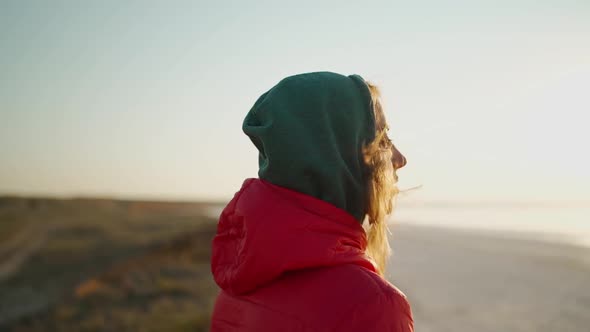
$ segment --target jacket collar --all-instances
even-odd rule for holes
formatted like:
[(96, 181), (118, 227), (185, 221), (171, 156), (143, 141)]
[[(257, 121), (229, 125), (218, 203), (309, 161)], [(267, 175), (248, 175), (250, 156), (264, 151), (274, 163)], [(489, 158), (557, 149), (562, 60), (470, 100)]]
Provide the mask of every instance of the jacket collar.
[(223, 289), (231, 294), (243, 294), (269, 283), (285, 272), (346, 264), (356, 264), (375, 272), (374, 265), (365, 254), (367, 242), (364, 230), (355, 218), (347, 212), (319, 199), (275, 185), (260, 179), (247, 179), (241, 189), (224, 209), (219, 220), (217, 233), (213, 241), (213, 247), (211, 268), (216, 282)]

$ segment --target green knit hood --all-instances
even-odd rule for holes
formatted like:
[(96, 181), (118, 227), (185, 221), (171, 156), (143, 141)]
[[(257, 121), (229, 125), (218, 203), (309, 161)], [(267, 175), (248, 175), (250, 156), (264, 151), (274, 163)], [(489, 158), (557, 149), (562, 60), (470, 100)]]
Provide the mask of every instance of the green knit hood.
[(364, 219), (366, 202), (366, 187), (368, 173), (363, 163), (362, 147), (375, 138), (375, 126), (372, 103), (368, 87), (362, 77), (355, 75), (346, 76), (329, 72), (314, 72), (287, 77), (261, 96), (255, 103), (243, 122), (243, 130), (250, 138), (259, 151), (259, 178), (284, 187), (318, 198), (346, 211), (352, 215), (360, 222)]

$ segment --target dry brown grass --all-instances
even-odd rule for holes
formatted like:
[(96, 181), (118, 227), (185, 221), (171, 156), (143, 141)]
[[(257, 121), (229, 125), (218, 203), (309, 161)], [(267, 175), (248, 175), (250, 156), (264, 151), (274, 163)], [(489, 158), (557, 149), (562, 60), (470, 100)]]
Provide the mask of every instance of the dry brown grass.
[(38, 250), (8, 279), (0, 282), (0, 330), (15, 331), (206, 331), (213, 302), (217, 289), (210, 274), (209, 262), (211, 241), (215, 231), (215, 221), (202, 215), (202, 204), (176, 203), (127, 202), (103, 200), (45, 201), (40, 209), (40, 202), (35, 210), (25, 209), (26, 217), (50, 225), (51, 231), (45, 244)]

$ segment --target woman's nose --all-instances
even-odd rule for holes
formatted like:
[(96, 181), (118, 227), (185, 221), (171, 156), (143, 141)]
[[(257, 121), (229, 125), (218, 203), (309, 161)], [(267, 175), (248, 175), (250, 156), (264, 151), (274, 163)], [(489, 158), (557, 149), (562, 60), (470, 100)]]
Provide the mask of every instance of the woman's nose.
[(393, 152), (392, 157), (392, 161), (393, 165), (396, 170), (401, 168), (405, 166), (407, 163), (405, 156), (403, 156), (395, 146), (393, 147), (392, 148)]

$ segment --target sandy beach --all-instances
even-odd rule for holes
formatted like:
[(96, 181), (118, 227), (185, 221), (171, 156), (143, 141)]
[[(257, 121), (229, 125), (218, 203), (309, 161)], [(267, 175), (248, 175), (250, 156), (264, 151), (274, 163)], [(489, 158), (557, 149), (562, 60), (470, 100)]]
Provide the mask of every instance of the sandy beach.
[(469, 331), (558, 332), (574, 331), (579, 332), (590, 332), (590, 250), (586, 248), (533, 240), (520, 239), (508, 234), (438, 228), (405, 224), (393, 226), (392, 244), (394, 252), (387, 275), (392, 282), (406, 294), (411, 302), (415, 320), (415, 330), (421, 332)]

